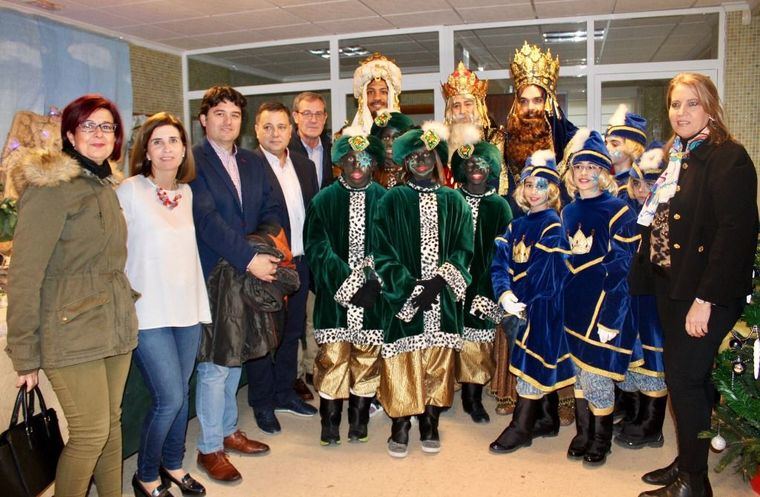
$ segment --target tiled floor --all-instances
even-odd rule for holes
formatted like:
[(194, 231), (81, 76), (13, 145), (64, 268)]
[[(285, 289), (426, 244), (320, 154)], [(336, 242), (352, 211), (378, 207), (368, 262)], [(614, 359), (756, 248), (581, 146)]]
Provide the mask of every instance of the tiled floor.
[[(440, 426), (443, 448), (439, 455), (421, 453), (415, 426), (408, 458), (400, 460), (392, 459), (385, 451), (391, 421), (383, 414), (370, 419), (370, 441), (363, 444), (350, 444), (345, 441), (338, 447), (321, 447), (318, 443), (320, 419), (278, 415), (284, 431), (276, 436), (268, 436), (258, 430), (245, 400), (246, 391), (242, 389), (238, 397), (240, 409), (240, 427), (251, 437), (268, 443), (272, 448), (271, 454), (263, 457), (246, 457), (234, 454), (230, 458), (244, 476), (242, 482), (230, 485), (210, 482), (205, 474), (197, 469), (195, 461), (198, 424), (195, 419), (189, 423), (186, 469), (206, 485), (209, 497), (286, 497), (451, 497), (488, 496), (635, 497), (642, 491), (652, 488), (642, 483), (639, 478), (644, 472), (669, 464), (676, 453), (672, 422), (666, 421), (666, 446), (660, 449), (625, 450), (615, 445), (606, 465), (596, 469), (586, 469), (581, 463), (567, 460), (565, 452), (575, 427), (564, 427), (557, 438), (535, 440), (532, 447), (508, 455), (496, 456), (488, 453), (488, 445), (506, 425), (510, 418), (492, 414), (492, 423), (476, 426), (462, 410), (457, 396), (454, 408), (442, 415)], [(716, 497), (757, 497), (739, 477), (728, 470), (722, 473), (710, 475)], [(132, 496), (130, 481), (136, 465), (136, 455), (125, 461), (123, 493)], [(486, 407), (493, 413), (494, 401), (487, 398)], [(348, 431), (345, 412), (341, 435)], [(172, 493), (177, 497), (181, 494), (175, 486)], [(712, 454), (711, 465), (718, 458)]]

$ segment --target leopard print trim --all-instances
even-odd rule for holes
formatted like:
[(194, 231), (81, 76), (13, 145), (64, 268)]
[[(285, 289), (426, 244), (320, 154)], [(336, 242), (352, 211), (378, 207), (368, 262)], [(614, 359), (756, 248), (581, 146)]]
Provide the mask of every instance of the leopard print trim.
[(413, 319), (416, 314), (418, 309), (412, 304), (412, 299), (421, 293), (423, 289), (422, 285), (416, 285), (413, 290), (408, 299), (404, 303), (400, 311), (396, 315), (397, 318), (405, 322), (409, 323)]
[(337, 290), (334, 296), (335, 301), (342, 306), (347, 308), (351, 305), (350, 300), (356, 292), (364, 283), (366, 279), (363, 268), (358, 268), (353, 270)]
[(414, 336), (403, 338), (391, 343), (382, 344), (381, 354), (383, 358), (387, 358), (395, 356), (399, 354), (427, 348), (438, 347), (451, 348), (458, 351), (462, 349), (463, 341), (460, 335), (440, 331), (433, 333), (424, 333)]
[[(465, 199), (471, 209), (473, 226), (473, 232), (477, 234), (477, 225), (479, 209), (479, 205), (481, 201), (481, 197), (470, 196), (469, 194), (465, 195)], [(463, 189), (463, 191), (467, 191)]]
[(496, 324), (500, 323), (506, 316), (506, 313), (501, 306), (492, 300), (482, 295), (477, 295), (472, 302), (470, 310), (470, 314), (480, 319), (486, 319)]
[(468, 327), (464, 327), (464, 329), (462, 337), (464, 341), (479, 343), (490, 343), (494, 341), (495, 335), (495, 329), (480, 329)]
[(358, 345), (383, 345), (383, 330), (351, 330), (344, 328), (331, 328), (329, 329), (315, 329), (314, 332), (315, 341), (320, 345), (329, 343), (348, 342)]
[(466, 295), (467, 285), (463, 276), (459, 270), (449, 262), (446, 262), (435, 271), (435, 274), (442, 276), (448, 285), (454, 293), (457, 301), (463, 301)]
[[(363, 191), (352, 191), (349, 196), (349, 206), (348, 261), (350, 267), (355, 271), (358, 269), (362, 274), (362, 285), (366, 280), (362, 264), (365, 252), (365, 211), (366, 193)], [(347, 325), (350, 330), (360, 330), (363, 324), (364, 308), (351, 305), (347, 307)]]

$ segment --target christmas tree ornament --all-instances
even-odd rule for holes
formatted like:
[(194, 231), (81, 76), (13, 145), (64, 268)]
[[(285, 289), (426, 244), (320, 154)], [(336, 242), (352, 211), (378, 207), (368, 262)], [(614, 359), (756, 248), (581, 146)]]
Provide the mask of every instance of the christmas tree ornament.
[(732, 369), (735, 374), (739, 375), (743, 374), (745, 370), (745, 366), (741, 360), (741, 359), (737, 357), (733, 362), (732, 365)]
[(717, 435), (711, 439), (711, 444), (712, 448), (719, 452), (724, 450), (726, 448), (727, 444), (726, 439), (719, 434)]
[(740, 340), (736, 338), (732, 338), (729, 342), (729, 348), (733, 350), (737, 350), (741, 348), (742, 344), (741, 340)]

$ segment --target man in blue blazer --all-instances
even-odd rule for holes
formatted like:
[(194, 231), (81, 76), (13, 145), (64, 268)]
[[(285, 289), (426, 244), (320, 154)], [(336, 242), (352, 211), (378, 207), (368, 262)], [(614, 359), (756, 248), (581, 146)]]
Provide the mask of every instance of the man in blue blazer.
[(278, 102), (265, 102), (259, 107), (255, 122), (255, 131), (260, 147), (252, 153), (265, 164), (264, 168), (272, 189), (272, 195), (286, 210), (282, 225), (288, 238), (301, 285), (298, 291), (289, 297), (283, 336), (274, 357), (269, 356), (246, 363), (249, 386), (249, 404), (253, 408), (255, 420), (262, 431), (272, 434), (282, 430), (274, 412), (286, 412), (301, 416), (313, 416), (318, 410), (302, 400), (293, 388), (297, 371), (297, 353), (300, 339), (304, 334), (306, 315), (306, 302), (309, 285), (309, 269), (304, 256), (303, 232), (306, 210), (311, 200), (318, 191), (317, 177), (314, 163), (305, 157), (288, 150), (292, 129), (288, 107)]
[[(235, 143), (239, 135), (246, 101), (242, 95), (231, 87), (211, 87), (203, 97), (199, 117), (206, 134), (206, 138), (192, 149), (198, 176), (190, 184), (193, 195), (193, 212), (197, 241), (204, 277), (208, 278), (218, 261), (224, 259), (241, 272), (248, 271), (254, 276), (265, 281), (273, 281), (278, 258), (258, 253), (244, 238), (247, 234), (255, 231), (262, 222), (282, 226), (282, 208), (272, 191), (272, 187), (261, 160), (249, 151), (237, 148)], [(211, 362), (200, 362), (197, 367), (196, 408), (201, 428), (198, 443), (198, 465), (207, 471), (211, 478), (224, 481), (238, 480), (242, 477), (225, 455), (225, 449), (249, 454), (269, 452), (269, 446), (249, 439), (237, 429), (237, 406), (235, 397), (241, 374), (241, 367), (229, 367)]]

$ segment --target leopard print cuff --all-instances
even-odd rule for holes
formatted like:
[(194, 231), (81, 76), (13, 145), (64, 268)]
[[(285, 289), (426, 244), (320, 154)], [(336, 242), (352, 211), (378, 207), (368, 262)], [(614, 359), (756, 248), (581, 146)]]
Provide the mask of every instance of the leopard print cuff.
[(448, 285), (454, 293), (457, 301), (461, 301), (465, 299), (466, 289), (467, 291), (467, 285), (463, 276), (451, 263), (446, 262), (436, 270), (435, 274), (443, 277)]
[(395, 316), (402, 321), (407, 322), (411, 322), (419, 309), (413, 305), (412, 300), (417, 296), (423, 291), (423, 287), (420, 285), (416, 285), (413, 290), (410, 296), (404, 303), (400, 311)]
[(347, 308), (351, 305), (350, 300), (366, 281), (363, 265), (358, 268), (353, 270), (336, 292), (333, 299), (340, 305)]
[(383, 330), (360, 330), (356, 331), (345, 328), (330, 328), (328, 329), (318, 329), (314, 330), (315, 341), (320, 345), (329, 343), (348, 342), (357, 345), (383, 345)]
[(506, 316), (506, 314), (502, 307), (490, 299), (481, 295), (478, 295), (473, 299), (470, 310), (470, 314), (480, 319), (486, 319), (495, 324), (499, 324)]

